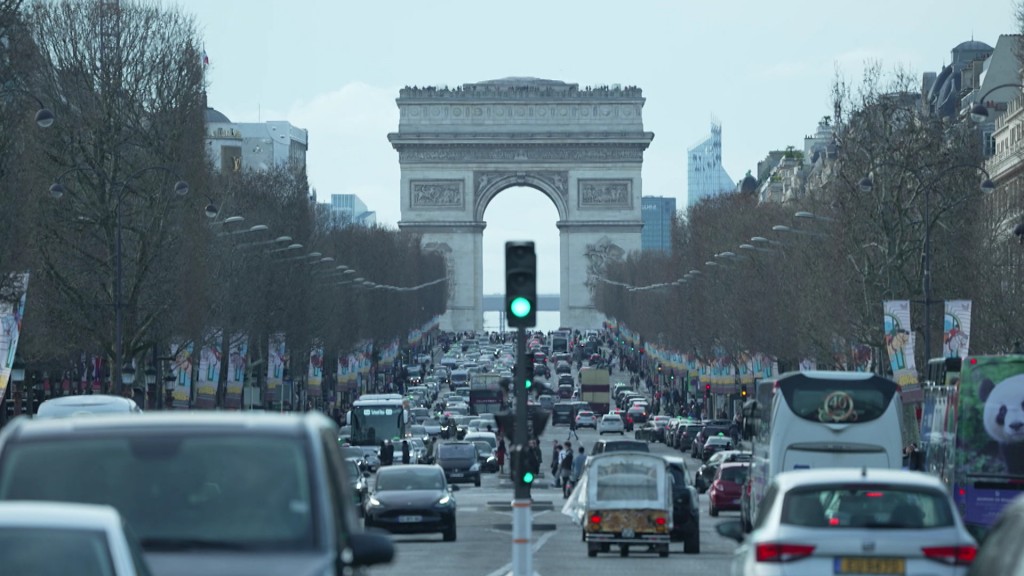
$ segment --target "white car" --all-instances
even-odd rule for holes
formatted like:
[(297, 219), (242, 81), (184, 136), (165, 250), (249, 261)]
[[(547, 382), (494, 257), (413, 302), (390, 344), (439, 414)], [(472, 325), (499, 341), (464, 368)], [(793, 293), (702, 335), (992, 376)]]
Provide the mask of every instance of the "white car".
[(597, 424), (597, 417), (592, 411), (582, 410), (577, 413), (575, 420), (577, 429), (585, 427), (596, 428)]
[(110, 506), (64, 502), (11, 501), (0, 503), (0, 554), (3, 574), (102, 574), (114, 576), (149, 576), (149, 571), (140, 545), (126, 534), (124, 522), (116, 509)]
[(96, 395), (72, 395), (49, 399), (40, 404), (35, 417), (39, 419), (48, 418), (62, 418), (76, 416), (92, 416), (102, 414), (139, 414), (143, 412), (133, 400), (119, 396), (98, 394)]
[(618, 414), (604, 414), (597, 424), (597, 429), (600, 435), (607, 433), (619, 433), (620, 435), (624, 435), (624, 424), (621, 418)]
[(852, 573), (897, 574), (909, 576), (929, 574), (965, 575), (977, 552), (977, 543), (967, 531), (945, 486), (934, 476), (903, 470), (840, 468), (823, 468), (779, 473), (773, 480), (763, 499), (764, 508), (750, 533), (745, 535), (740, 519), (717, 524), (716, 531), (739, 542), (733, 558), (731, 575), (811, 575)]

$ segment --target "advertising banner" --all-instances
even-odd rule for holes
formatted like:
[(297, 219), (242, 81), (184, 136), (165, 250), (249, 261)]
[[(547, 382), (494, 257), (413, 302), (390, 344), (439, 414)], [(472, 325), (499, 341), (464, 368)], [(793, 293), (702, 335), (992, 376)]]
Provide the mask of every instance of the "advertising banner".
[(284, 371), (288, 361), (286, 342), (284, 333), (277, 333), (269, 336), (268, 366), (267, 379), (267, 402), (280, 402), (282, 397), (281, 393), (284, 377)]
[(965, 358), (968, 354), (972, 304), (971, 300), (954, 300), (945, 302), (943, 350), (943, 356), (947, 358)]
[(307, 398), (318, 398), (322, 396), (323, 366), (323, 360), (324, 350), (321, 343), (314, 343), (311, 348), (309, 359), (309, 363), (307, 381)]
[(225, 409), (240, 409), (242, 404), (242, 390), (245, 381), (247, 361), (248, 336), (241, 334), (232, 335), (229, 346), (227, 384), (226, 382)]
[(923, 397), (918, 379), (914, 354), (915, 336), (910, 329), (910, 303), (907, 299), (898, 301), (887, 301), (883, 302), (884, 314), (884, 340), (886, 352), (889, 359), (893, 379), (901, 386), (901, 392), (905, 403), (922, 401)]
[(220, 344), (221, 338), (219, 331), (208, 337), (206, 342), (201, 349), (198, 376), (196, 383), (197, 389), (195, 407), (202, 409), (212, 409), (216, 407), (216, 395), (220, 372), (221, 356)]
[(21, 325), (26, 301), (28, 280), (29, 276), (27, 272), (11, 276), (16, 292), (22, 294), (16, 303), (4, 302), (0, 303), (0, 398), (4, 397), (10, 378), (21, 330)]
[(192, 392), (193, 379), (194, 346), (191, 342), (184, 346), (176, 344), (171, 344), (171, 355), (174, 359), (172, 367), (172, 373), (175, 378), (175, 386), (173, 392), (173, 409), (189, 409)]

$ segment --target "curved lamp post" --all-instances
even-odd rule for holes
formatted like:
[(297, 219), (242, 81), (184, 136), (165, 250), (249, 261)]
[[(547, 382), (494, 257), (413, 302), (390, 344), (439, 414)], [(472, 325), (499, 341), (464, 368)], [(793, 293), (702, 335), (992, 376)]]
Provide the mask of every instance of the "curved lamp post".
[(971, 119), (976, 123), (980, 123), (984, 122), (988, 119), (989, 115), (988, 109), (984, 104), (986, 97), (996, 90), (1003, 88), (1015, 87), (1020, 88), (1024, 88), (1024, 85), (1017, 83), (1007, 83), (1005, 84), (997, 85), (986, 92), (978, 99), (978, 103), (971, 108), (970, 115)]
[(11, 94), (20, 94), (25, 95), (33, 99), (39, 105), (35, 117), (35, 121), (38, 127), (43, 129), (48, 128), (54, 124), (55, 117), (52, 111), (46, 107), (40, 99), (32, 93), (26, 90), (18, 88), (9, 87), (0, 89), (0, 95)]
[[(932, 303), (931, 274), (931, 229), (932, 225), (930, 220), (931, 200), (931, 186), (927, 184), (917, 171), (901, 166), (899, 168), (907, 171), (914, 177), (918, 184), (924, 191), (924, 212), (923, 216), (924, 234), (922, 261), (922, 290), (924, 294), (925, 316), (924, 350), (926, 363), (931, 357), (931, 307)], [(995, 186), (986, 170), (980, 166), (964, 164), (958, 164), (945, 167), (933, 176), (933, 180), (937, 180), (946, 174), (956, 169), (970, 169), (982, 172), (985, 176), (978, 186), (983, 193), (989, 194), (995, 190)], [(873, 179), (870, 174), (863, 177), (859, 182), (858, 186), (862, 192), (869, 193), (873, 190)], [(1004, 86), (997, 86), (994, 90)]]
[[(115, 286), (114, 290), (115, 332), (114, 361), (111, 385), (116, 388), (115, 393), (120, 393), (124, 384), (131, 385), (134, 380), (134, 371), (127, 373), (123, 364), (123, 337), (122, 284), (123, 280), (122, 257), (122, 202), (129, 183), (143, 174), (156, 171), (166, 173), (178, 179), (173, 188), (176, 195), (183, 196), (188, 194), (189, 186), (174, 170), (163, 166), (152, 166), (136, 170), (120, 181), (112, 181), (102, 170), (86, 167), (78, 167), (65, 170), (54, 181), (49, 188), (49, 192), (53, 198), (59, 199), (68, 191), (61, 182), (64, 177), (75, 172), (91, 172), (97, 174), (104, 181), (108, 198), (112, 194), (116, 195), (115, 212), (115, 227), (116, 231), (115, 248)], [(123, 381), (130, 375), (132, 382)]]

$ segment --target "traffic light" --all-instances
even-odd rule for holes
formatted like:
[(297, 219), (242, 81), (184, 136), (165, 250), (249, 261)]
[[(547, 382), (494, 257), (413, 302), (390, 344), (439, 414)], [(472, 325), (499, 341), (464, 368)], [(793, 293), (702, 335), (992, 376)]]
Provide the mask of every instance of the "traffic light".
[(705, 395), (710, 395), (711, 389), (711, 385), (709, 384), (705, 384)]
[(509, 327), (516, 328), (528, 328), (536, 325), (536, 306), (537, 302), (536, 287), (536, 256), (533, 242), (506, 242), (506, 305), (505, 309)]
[(746, 399), (748, 394), (747, 385), (741, 385), (741, 398)]
[(511, 451), (511, 460), (514, 483), (517, 489), (525, 489), (527, 495), (530, 487), (535, 480), (535, 476), (533, 472), (530, 468), (527, 448), (520, 446), (514, 445)]
[(526, 392), (530, 392), (532, 388), (535, 375), (534, 366), (534, 353), (526, 353), (524, 363), (525, 363), (524, 380), (524, 389)]

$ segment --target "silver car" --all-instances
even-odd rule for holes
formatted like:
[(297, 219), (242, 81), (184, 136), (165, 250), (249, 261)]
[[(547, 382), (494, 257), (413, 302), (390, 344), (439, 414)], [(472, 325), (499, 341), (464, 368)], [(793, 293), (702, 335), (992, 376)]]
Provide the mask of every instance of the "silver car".
[(944, 485), (936, 478), (921, 473), (899, 470), (835, 468), (785, 472), (777, 475), (766, 493), (752, 532), (745, 535), (739, 519), (722, 523), (715, 527), (719, 534), (740, 542), (733, 559), (731, 573), (737, 576), (849, 574), (965, 575), (977, 551), (977, 543), (965, 528)]

